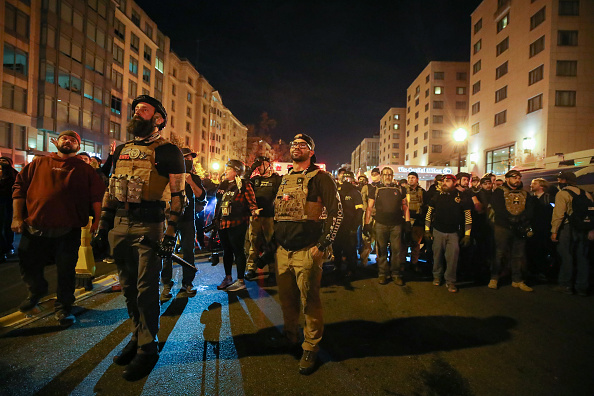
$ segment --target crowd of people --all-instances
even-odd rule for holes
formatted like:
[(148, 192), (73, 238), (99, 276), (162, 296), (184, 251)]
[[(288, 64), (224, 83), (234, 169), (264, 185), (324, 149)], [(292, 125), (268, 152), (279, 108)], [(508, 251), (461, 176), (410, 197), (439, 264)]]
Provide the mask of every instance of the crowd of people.
[[(58, 277), (55, 318), (65, 328), (77, 322), (72, 310), (80, 230), (92, 215), (93, 249), (96, 260), (108, 256), (115, 262), (132, 325), (131, 341), (113, 358), (116, 364), (126, 366), (122, 377), (132, 381), (145, 377), (158, 361), (159, 304), (172, 298), (173, 277), (172, 266), (176, 245), (180, 245), (184, 264), (180, 292), (194, 297), (194, 251), (204, 246), (204, 210), (209, 190), (217, 200), (209, 233), (218, 235), (223, 253), (224, 278), (216, 288), (233, 294), (246, 289), (246, 282), (265, 275), (261, 269), (268, 265), (268, 281), (277, 283), (284, 320), (283, 347), (300, 350), (299, 373), (306, 375), (314, 371), (324, 328), (320, 291), (323, 263), (332, 259), (336, 275), (347, 280), (357, 276), (358, 267), (367, 267), (371, 252), (376, 253), (378, 283), (405, 286), (411, 273), (431, 271), (435, 287), (445, 282), (447, 290), (455, 294), (459, 277), (481, 282), (496, 290), (510, 274), (512, 287), (528, 292), (534, 291), (526, 282), (528, 273), (544, 279), (558, 276), (558, 291), (568, 294), (588, 295), (589, 248), (594, 237), (592, 196), (577, 186), (575, 174), (563, 171), (558, 177), (558, 192), (554, 195), (544, 179), (532, 180), (529, 193), (523, 188), (520, 171), (510, 170), (499, 184), (496, 176), (488, 173), (481, 178), (466, 173), (439, 175), (427, 191), (421, 187), (416, 172), (397, 182), (390, 167), (372, 169), (371, 180), (341, 168), (336, 179), (316, 165), (314, 138), (298, 133), (289, 144), (293, 166), (285, 176), (274, 172), (270, 158), (260, 156), (249, 166), (238, 160), (228, 160), (220, 183), (198, 177), (193, 161), (197, 154), (188, 148), (179, 148), (160, 135), (167, 122), (167, 113), (160, 101), (145, 94), (133, 100), (134, 115), (126, 128), (135, 138), (118, 146), (112, 144), (106, 162), (80, 151), (81, 138), (75, 131), (63, 131), (54, 142), (58, 153), (34, 159), (17, 174), (9, 158), (0, 157), (0, 261), (13, 253), (13, 232), (22, 233), (18, 254), (22, 278), (30, 293), (18, 309), (29, 314), (49, 291), (42, 269), (49, 261), (57, 265)], [(301, 344), (298, 324), (301, 312), (306, 317)], [(556, 261), (560, 267), (554, 275)]]

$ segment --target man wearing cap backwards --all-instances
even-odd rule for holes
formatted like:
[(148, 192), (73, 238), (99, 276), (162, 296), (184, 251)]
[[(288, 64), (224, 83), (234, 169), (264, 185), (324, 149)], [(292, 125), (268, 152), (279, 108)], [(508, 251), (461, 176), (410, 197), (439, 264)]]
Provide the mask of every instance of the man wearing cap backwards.
[[(382, 185), (381, 180), (380, 169), (376, 167), (371, 170), (371, 183), (363, 185), (361, 192), (363, 208), (362, 222), (365, 226), (365, 217), (369, 202), (369, 197), (375, 195), (375, 187)], [(363, 232), (362, 235), (363, 247), (360, 256), (361, 264), (364, 268), (367, 264), (369, 255), (372, 251), (372, 245), (375, 241), (374, 222), (375, 209), (372, 210), (371, 225), (369, 228), (370, 232)]]
[[(336, 186), (331, 176), (315, 165), (314, 140), (309, 136), (301, 133), (296, 135), (290, 145), (290, 154), (293, 161), (293, 167), (282, 179), (275, 201), (275, 237), (279, 246), (277, 250), (277, 280), (284, 321), (284, 333), (288, 342), (294, 345), (298, 342), (298, 328), (300, 307), (305, 316), (303, 352), (299, 365), (299, 372), (307, 376), (316, 369), (316, 358), (324, 328), (322, 309), (320, 297), (320, 285), (323, 261), (327, 254), (326, 250), (334, 240), (343, 218), (342, 210)], [(325, 221), (320, 220), (325, 207), (327, 216)]]
[[(456, 178), (453, 174), (444, 175), (440, 193), (433, 196), (429, 204), (425, 220), (425, 232), (427, 241), (433, 239), (433, 285), (440, 286), (442, 275), (445, 279), (448, 291), (453, 293), (457, 292), (456, 280), (456, 274), (460, 245), (469, 246), (472, 223), (471, 213), (472, 203), (468, 197), (455, 187)], [(459, 232), (462, 222), (464, 226), (464, 236), (461, 241)], [(446, 264), (445, 274), (443, 267), (443, 256), (445, 256)]]
[(27, 299), (19, 306), (19, 311), (27, 313), (35, 309), (39, 300), (48, 293), (48, 284), (44, 277), (44, 266), (49, 256), (54, 258), (58, 272), (57, 298), (54, 307), (56, 319), (62, 327), (70, 326), (76, 321), (71, 309), (75, 299), (75, 270), (81, 238), (81, 227), (86, 226), (89, 220), (89, 208), (93, 210), (94, 220), (91, 227), (92, 233), (98, 228), (102, 197), (105, 186), (93, 168), (78, 158), (76, 154), (80, 148), (80, 137), (75, 131), (63, 131), (54, 143), (58, 151), (45, 157), (37, 157), (18, 174), (13, 189), (13, 217), (11, 227), (14, 232), (23, 233), (18, 251), (21, 274), (29, 292)]
[(488, 287), (492, 289), (497, 289), (503, 260), (511, 261), (512, 281), (512, 286), (526, 292), (530, 292), (534, 290), (523, 282), (523, 271), (525, 270), (526, 238), (532, 235), (530, 224), (532, 220), (534, 208), (533, 197), (522, 189), (521, 174), (518, 170), (511, 170), (505, 174), (505, 183), (493, 192), (491, 202), (495, 218), (495, 226), (494, 233), (496, 248), (496, 255), (491, 268), (491, 278)]
[[(244, 178), (252, 184), (258, 208), (262, 209), (258, 216), (250, 218), (249, 235), (250, 242), (249, 255), (247, 261), (247, 272), (244, 278), (249, 281), (256, 277), (256, 268), (255, 259), (259, 257), (268, 246), (269, 249), (274, 232), (274, 200), (281, 181), (281, 176), (273, 170), (272, 164), (269, 158), (264, 156), (258, 156), (252, 165), (246, 172)], [(269, 280), (274, 279), (273, 265), (269, 265)], [(251, 176), (257, 169), (257, 174), (251, 178)]]
[[(375, 224), (374, 228), (377, 245), (378, 282), (383, 285), (388, 284), (390, 276), (398, 286), (403, 286), (404, 282), (402, 277), (404, 269), (400, 262), (401, 237), (403, 231), (411, 232), (410, 216), (404, 188), (393, 182), (394, 171), (389, 167), (384, 167), (381, 172), (383, 185), (376, 188), (374, 196), (369, 198), (365, 222), (365, 232), (369, 234), (372, 212), (375, 208)], [(388, 267), (388, 244), (390, 244), (391, 254), (390, 264)]]
[(594, 239), (594, 230), (591, 225), (594, 219), (590, 218), (590, 226), (583, 227), (585, 223), (580, 224), (579, 220), (584, 220), (584, 218), (577, 218), (577, 224), (572, 215), (576, 207), (576, 200), (580, 199), (589, 207), (594, 206), (591, 194), (577, 187), (577, 178), (573, 172), (566, 171), (560, 173), (557, 178), (560, 190), (556, 195), (551, 224), (551, 240), (559, 243), (557, 251), (561, 257), (561, 265), (558, 277), (558, 285), (554, 290), (567, 294), (573, 294), (572, 278), (575, 263), (576, 265), (575, 290), (579, 296), (587, 296), (589, 272), (589, 255), (590, 241)]
[[(147, 95), (141, 95), (132, 102), (134, 114), (127, 127), (127, 131), (134, 135), (134, 139), (116, 147), (113, 157), (113, 170), (109, 188), (104, 197), (99, 229), (93, 242), (96, 248), (104, 248), (109, 237), (109, 246), (119, 272), (119, 279), (122, 286), (129, 314), (132, 320), (132, 336), (130, 341), (113, 359), (117, 365), (128, 365), (122, 374), (126, 380), (133, 381), (148, 375), (158, 360), (157, 337), (159, 326), (159, 278), (161, 270), (161, 258), (170, 258), (175, 246), (177, 230), (185, 201), (185, 170), (183, 156), (179, 148), (159, 135), (167, 121), (167, 114), (160, 101)], [(171, 200), (166, 230), (164, 235), (165, 208), (167, 197), (165, 190), (169, 184)]]
[[(190, 148), (182, 148), (181, 151), (184, 157), (184, 161), (186, 173), (185, 194), (187, 198), (187, 205), (184, 209), (183, 213), (178, 222), (178, 228), (180, 235), (181, 248), (184, 260), (194, 265), (196, 231), (195, 220), (196, 212), (200, 212), (196, 208), (205, 206), (206, 192), (203, 186), (200, 178), (194, 171), (193, 159), (197, 156)], [(170, 257), (163, 259), (163, 268), (161, 272), (161, 282), (164, 286), (160, 297), (161, 301), (166, 301), (172, 297), (171, 290), (174, 283), (172, 275), (172, 259)], [(193, 280), (196, 273), (186, 266), (182, 266), (182, 284), (180, 292), (190, 296), (196, 295), (196, 290), (193, 286)]]

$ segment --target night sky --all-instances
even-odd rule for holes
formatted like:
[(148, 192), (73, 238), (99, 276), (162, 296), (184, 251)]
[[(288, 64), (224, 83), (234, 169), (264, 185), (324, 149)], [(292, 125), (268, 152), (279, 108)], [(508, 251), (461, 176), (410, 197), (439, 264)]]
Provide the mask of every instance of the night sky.
[(390, 107), (406, 107), (406, 89), (430, 61), (468, 61), (470, 54), (470, 15), (482, 0), (349, 1), (298, 1), (178, 0), (167, 2), (152, 0), (136, 1), (165, 34), (171, 38), (171, 49), (181, 57), (188, 58), (213, 87), (221, 93), (224, 105), (244, 124), (256, 123), (264, 110), (278, 122), (273, 137), (289, 140), (298, 132), (308, 133), (315, 139), (317, 158), (331, 169), (350, 161), (350, 154), (362, 139), (379, 132), (379, 121)]

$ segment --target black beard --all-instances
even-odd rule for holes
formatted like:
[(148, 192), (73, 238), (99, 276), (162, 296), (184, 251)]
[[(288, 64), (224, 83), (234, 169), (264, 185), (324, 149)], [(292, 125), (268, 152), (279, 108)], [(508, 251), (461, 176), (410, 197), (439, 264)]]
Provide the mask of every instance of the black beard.
[(74, 148), (71, 144), (70, 148), (65, 148), (64, 145), (60, 145), (62, 146), (57, 147), (57, 149), (60, 153), (64, 154), (68, 155), (67, 154), (75, 153), (79, 150), (76, 148)]
[(127, 126), (127, 132), (132, 134), (137, 137), (143, 138), (148, 136), (153, 133), (154, 129), (153, 119), (146, 120), (137, 117), (133, 117), (129, 122)]
[(293, 161), (298, 162), (304, 162), (310, 157), (305, 153), (301, 152), (301, 154), (297, 154), (299, 153), (296, 151), (290, 154)]

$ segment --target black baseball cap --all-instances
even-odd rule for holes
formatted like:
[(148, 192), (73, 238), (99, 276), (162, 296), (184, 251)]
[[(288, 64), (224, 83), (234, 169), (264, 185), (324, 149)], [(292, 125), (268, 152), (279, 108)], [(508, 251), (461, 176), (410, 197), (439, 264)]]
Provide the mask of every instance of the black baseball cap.
[(136, 107), (138, 103), (147, 103), (155, 108), (155, 112), (160, 113), (164, 120), (159, 126), (158, 124), (158, 129), (161, 130), (166, 126), (167, 120), (167, 114), (165, 109), (162, 104), (159, 100), (148, 95), (141, 95), (133, 100), (132, 105), (132, 111), (134, 112)]

